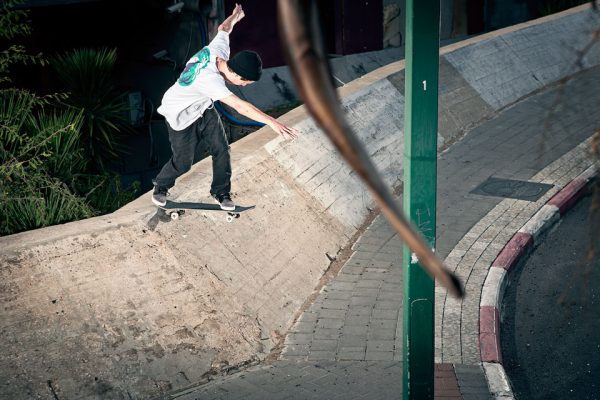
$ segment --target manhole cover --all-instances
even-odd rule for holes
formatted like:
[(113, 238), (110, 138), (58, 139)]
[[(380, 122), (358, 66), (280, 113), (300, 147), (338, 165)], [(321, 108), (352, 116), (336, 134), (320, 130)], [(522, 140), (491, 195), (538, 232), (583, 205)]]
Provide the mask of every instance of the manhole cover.
[(500, 178), (490, 177), (471, 192), (473, 194), (517, 199), (531, 201), (536, 201), (546, 193), (553, 185), (525, 181), (505, 179)]

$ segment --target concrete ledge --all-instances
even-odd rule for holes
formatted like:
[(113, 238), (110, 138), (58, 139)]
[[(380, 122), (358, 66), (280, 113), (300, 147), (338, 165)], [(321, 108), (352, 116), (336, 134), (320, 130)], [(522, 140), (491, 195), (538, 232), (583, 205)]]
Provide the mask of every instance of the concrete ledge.
[[(600, 16), (591, 12), (589, 4), (531, 23), (521, 24), (480, 37), (477, 42), (448, 53), (444, 56), (460, 73), (466, 80), (495, 111), (511, 104), (528, 94), (573, 73), (580, 69), (574, 61), (579, 55), (575, 49), (585, 48), (593, 39), (592, 33), (598, 26)], [(582, 61), (584, 69), (596, 65), (600, 62), (600, 48), (593, 45)]]

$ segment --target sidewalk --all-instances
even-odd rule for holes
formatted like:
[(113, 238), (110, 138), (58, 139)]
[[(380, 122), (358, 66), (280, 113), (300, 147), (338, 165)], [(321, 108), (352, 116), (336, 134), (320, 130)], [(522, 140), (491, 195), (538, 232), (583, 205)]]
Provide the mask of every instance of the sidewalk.
[[(560, 113), (549, 115), (549, 110), (559, 91), (557, 86), (551, 87), (499, 112), (442, 153), (438, 162), (437, 252), (465, 283), (467, 296), (461, 301), (446, 297), (444, 289), (436, 288), (436, 364), (435, 397), (441, 399), (491, 399), (497, 382), (489, 382), (490, 370), (486, 376), (479, 350), (479, 312), (482, 289), (488, 270), (506, 243), (543, 205), (547, 200), (592, 164), (589, 154), (589, 137), (600, 128), (600, 115), (596, 105), (600, 100), (597, 84), (600, 80), (600, 68), (596, 67), (578, 74), (567, 82), (561, 97)], [(162, 397), (173, 399), (400, 399), (402, 390), (402, 253), (400, 240), (382, 216), (377, 216), (352, 248), (352, 253), (336, 277), (322, 288), (316, 299), (301, 316), (287, 335), (283, 352), (276, 362), (261, 365)], [(541, 196), (510, 198), (510, 180), (495, 193), (481, 194), (471, 193), (490, 177), (546, 184)]]

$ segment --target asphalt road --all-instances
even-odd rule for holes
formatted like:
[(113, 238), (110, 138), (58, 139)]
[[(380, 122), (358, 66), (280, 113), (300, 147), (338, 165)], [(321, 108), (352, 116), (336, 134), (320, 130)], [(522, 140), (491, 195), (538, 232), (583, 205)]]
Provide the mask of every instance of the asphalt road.
[[(587, 196), (568, 212), (520, 267), (508, 276), (509, 284), (506, 290), (502, 309), (501, 338), (504, 366), (510, 378), (516, 399), (600, 399), (600, 233), (591, 231), (593, 218), (596, 222), (596, 229), (600, 229), (600, 209), (593, 214), (590, 210), (591, 197)], [(592, 260), (586, 259), (594, 242), (596, 252)]]

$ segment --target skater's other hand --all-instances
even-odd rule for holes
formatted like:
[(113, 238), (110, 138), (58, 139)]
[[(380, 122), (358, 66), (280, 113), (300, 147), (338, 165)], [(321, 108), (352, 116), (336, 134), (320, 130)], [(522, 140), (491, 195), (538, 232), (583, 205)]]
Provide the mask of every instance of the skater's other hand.
[(300, 132), (296, 129), (292, 127), (289, 127), (285, 125), (280, 123), (276, 120), (274, 120), (269, 125), (273, 130), (287, 140), (294, 139), (298, 137)]
[(243, 10), (241, 5), (237, 4), (236, 5), (231, 15), (228, 17), (219, 25), (218, 30), (223, 31), (230, 33), (237, 22), (244, 18), (245, 14)]
[(243, 18), (244, 18), (245, 14), (243, 10), (241, 5), (236, 3), (234, 10), (233, 10), (231, 15), (232, 21), (234, 24), (238, 22)]

